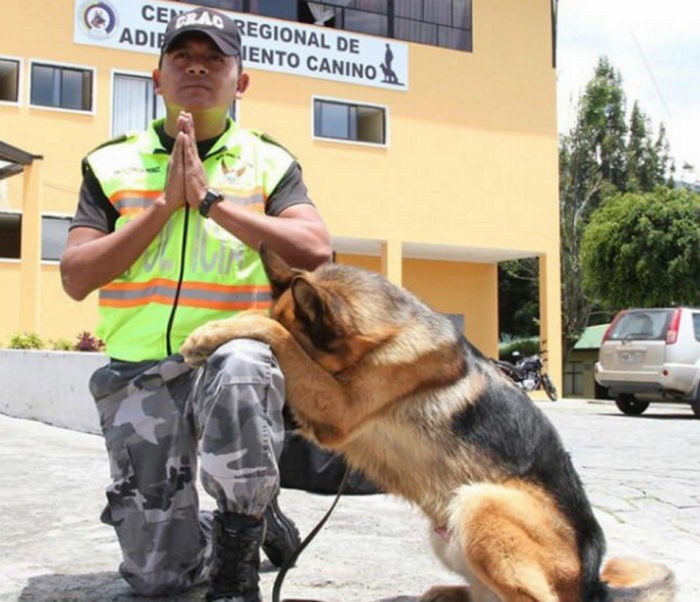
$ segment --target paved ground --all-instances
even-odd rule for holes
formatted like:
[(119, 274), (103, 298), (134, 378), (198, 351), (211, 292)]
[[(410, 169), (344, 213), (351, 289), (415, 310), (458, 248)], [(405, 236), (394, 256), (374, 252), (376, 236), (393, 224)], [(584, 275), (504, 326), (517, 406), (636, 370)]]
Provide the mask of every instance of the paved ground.
[[(105, 601), (136, 602), (145, 599), (132, 595), (115, 571), (120, 555), (111, 531), (96, 520), (104, 501), (102, 490), (109, 475), (101, 438), (0, 415), (0, 601)], [(621, 416), (611, 404), (564, 400), (539, 404), (558, 427), (588, 489), (598, 517), (607, 534), (610, 553), (640, 556), (664, 561), (675, 570), (680, 587), (678, 602), (700, 601), (700, 423), (685, 406), (652, 406), (642, 418)], [(415, 602), (422, 591), (435, 582), (460, 582), (434, 560), (425, 545), (425, 523), (422, 517), (399, 499), (379, 495), (342, 498), (328, 524), (302, 555), (296, 568), (289, 572), (282, 595), (334, 602)], [(333, 498), (285, 489), (280, 500), (305, 534), (316, 524)], [(266, 561), (263, 576), (263, 593), (269, 602), (275, 573)], [(170, 599), (179, 602), (202, 600), (202, 590)]]

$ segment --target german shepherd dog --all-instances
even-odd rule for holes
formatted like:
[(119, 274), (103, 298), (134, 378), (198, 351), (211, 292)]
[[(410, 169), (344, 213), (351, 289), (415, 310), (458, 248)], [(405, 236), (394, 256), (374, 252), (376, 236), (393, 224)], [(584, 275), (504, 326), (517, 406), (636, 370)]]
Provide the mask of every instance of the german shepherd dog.
[(233, 338), (252, 338), (269, 343), (286, 377), (286, 398), (305, 436), (323, 446), (342, 453), (350, 466), (363, 472), (386, 492), (401, 496), (421, 508), (432, 524), (431, 540), (437, 556), (451, 569), (467, 578), (468, 586), (433, 586), (422, 596), (421, 602), (601, 602), (606, 601), (657, 602), (674, 600), (674, 576), (665, 566), (636, 560), (612, 559), (600, 570), (605, 548), (604, 536), (569, 457), (555, 429), (537, 406), (443, 318), (409, 293), (375, 273), (343, 265), (327, 264), (310, 273), (292, 268), (264, 245), (260, 252), (274, 293), (270, 317), (246, 312), (231, 319), (211, 322), (195, 330), (180, 349), (187, 363), (199, 366), (216, 347)]

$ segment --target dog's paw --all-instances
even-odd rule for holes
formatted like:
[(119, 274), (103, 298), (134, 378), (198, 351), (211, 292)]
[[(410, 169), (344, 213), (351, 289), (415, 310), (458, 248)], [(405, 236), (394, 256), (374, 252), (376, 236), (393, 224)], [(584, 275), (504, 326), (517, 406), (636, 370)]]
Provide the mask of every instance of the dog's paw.
[(194, 330), (188, 337), (180, 348), (180, 352), (187, 364), (193, 367), (197, 367), (203, 364), (206, 360), (217, 348), (233, 339), (240, 338), (251, 338), (270, 343), (273, 337), (274, 333), (284, 329), (276, 322), (257, 311), (252, 311), (241, 312), (232, 318), (208, 322)]
[(185, 362), (190, 366), (195, 368), (198, 367), (204, 363), (213, 350), (201, 342), (200, 338), (195, 331), (189, 336), (180, 348), (180, 353), (183, 357)]
[(208, 322), (194, 330), (187, 338), (180, 349), (180, 353), (187, 364), (193, 367), (201, 366), (211, 354), (215, 350), (220, 346), (232, 338), (226, 324), (228, 320)]

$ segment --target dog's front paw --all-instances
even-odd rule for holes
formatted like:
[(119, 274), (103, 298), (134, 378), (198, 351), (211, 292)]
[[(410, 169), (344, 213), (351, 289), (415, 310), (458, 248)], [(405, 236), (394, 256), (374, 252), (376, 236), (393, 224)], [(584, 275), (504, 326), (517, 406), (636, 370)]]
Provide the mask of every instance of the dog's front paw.
[(213, 321), (203, 325), (194, 330), (188, 337), (180, 348), (180, 352), (187, 364), (193, 367), (197, 367), (203, 364), (213, 351), (226, 342), (232, 337), (227, 334), (227, 329), (225, 324), (227, 320)]

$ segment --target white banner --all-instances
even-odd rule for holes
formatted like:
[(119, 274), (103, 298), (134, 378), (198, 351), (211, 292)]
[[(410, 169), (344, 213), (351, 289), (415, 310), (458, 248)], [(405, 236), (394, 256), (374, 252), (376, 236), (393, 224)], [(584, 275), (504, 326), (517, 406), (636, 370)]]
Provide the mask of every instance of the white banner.
[[(324, 79), (340, 82), (405, 91), (408, 90), (408, 44), (394, 40), (358, 34), (346, 31), (285, 21), (223, 10), (239, 25), (243, 42), (243, 61), (245, 68), (258, 69)], [(166, 25), (171, 17), (190, 9), (190, 5), (164, 1), (143, 3), (132, 0), (75, 0), (74, 39), (76, 43), (158, 55)]]

